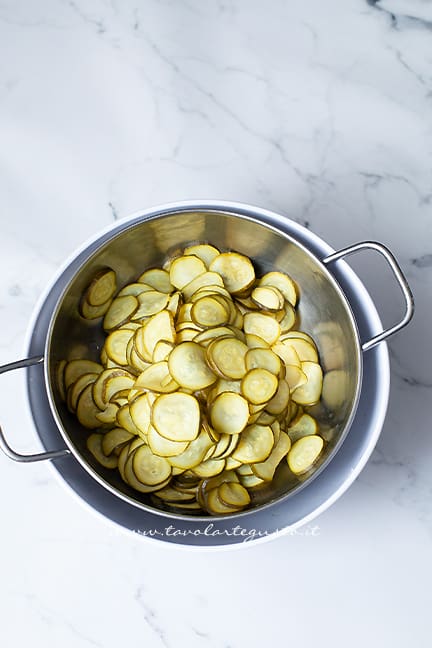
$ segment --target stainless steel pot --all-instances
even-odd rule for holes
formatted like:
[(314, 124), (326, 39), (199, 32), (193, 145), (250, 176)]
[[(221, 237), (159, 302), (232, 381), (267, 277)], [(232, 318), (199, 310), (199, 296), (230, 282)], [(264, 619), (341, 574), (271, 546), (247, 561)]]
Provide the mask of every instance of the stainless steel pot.
[[(1, 368), (0, 372), (34, 364), (44, 364), (45, 386), (52, 414), (67, 448), (24, 457), (11, 449), (0, 430), (0, 446), (9, 457), (18, 461), (34, 461), (61, 458), (72, 454), (87, 472), (114, 495), (145, 511), (174, 518), (178, 516), (155, 510), (145, 499), (127, 487), (118, 477), (96, 465), (85, 446), (85, 436), (75, 418), (71, 416), (62, 402), (54, 380), (56, 363), (63, 358), (82, 357), (97, 357), (102, 341), (101, 325), (86, 322), (80, 318), (77, 306), (83, 290), (96, 271), (107, 265), (115, 269), (121, 283), (131, 281), (146, 267), (159, 264), (172, 251), (191, 241), (208, 240), (222, 248), (232, 248), (251, 256), (261, 272), (276, 267), (289, 273), (301, 287), (300, 313), (302, 328), (312, 334), (317, 341), (323, 366), (328, 375), (332, 372), (333, 397), (339, 404), (330, 417), (324, 409), (317, 412), (328, 441), (319, 466), (301, 481), (292, 482), (288, 471), (281, 471), (271, 489), (264, 490), (255, 503), (256, 511), (281, 503), (307, 485), (325, 469), (343, 443), (354, 417), (362, 387), (363, 354), (408, 323), (413, 313), (413, 299), (406, 281), (393, 255), (381, 244), (368, 242), (360, 243), (321, 258), (300, 243), (298, 238), (289, 234), (289, 221), (275, 214), (249, 206), (220, 203), (188, 203), (160, 208), (118, 224), (112, 231), (100, 236), (98, 244), (89, 243), (80, 252), (81, 265), (70, 277), (52, 310), (43, 354)], [(400, 323), (361, 342), (357, 325), (347, 298), (333, 274), (343, 257), (366, 248), (378, 251), (388, 262), (402, 290), (406, 304), (405, 313)], [(248, 516), (251, 510), (237, 515)]]

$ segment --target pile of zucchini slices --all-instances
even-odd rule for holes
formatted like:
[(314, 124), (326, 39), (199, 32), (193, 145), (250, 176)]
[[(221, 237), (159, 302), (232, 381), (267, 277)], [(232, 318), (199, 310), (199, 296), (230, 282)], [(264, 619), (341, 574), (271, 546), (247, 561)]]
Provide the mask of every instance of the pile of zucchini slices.
[(153, 505), (176, 513), (222, 515), (235, 513), (252, 504), (254, 492), (272, 481), (276, 470), (284, 458), (293, 475), (301, 475), (311, 469), (325, 446), (316, 419), (304, 409), (319, 402), (324, 381), (316, 344), (308, 334), (296, 329), (298, 289), (289, 276), (276, 270), (257, 277), (251, 259), (236, 252), (221, 252), (210, 244), (191, 245), (159, 268), (148, 269), (133, 282), (118, 290), (116, 273), (110, 267), (97, 273), (81, 298), (80, 313), (85, 320), (102, 318), (106, 335), (99, 362), (86, 359), (63, 360), (58, 366), (58, 386), (63, 399), (84, 428), (92, 431), (87, 440), (88, 449), (103, 467), (118, 470), (123, 480), (134, 490), (151, 495)]

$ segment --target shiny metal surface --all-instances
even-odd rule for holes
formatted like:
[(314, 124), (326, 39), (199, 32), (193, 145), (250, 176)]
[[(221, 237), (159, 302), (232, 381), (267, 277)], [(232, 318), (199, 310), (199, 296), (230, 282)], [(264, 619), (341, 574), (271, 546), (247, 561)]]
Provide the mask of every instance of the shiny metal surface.
[(366, 250), (373, 250), (382, 255), (389, 265), (396, 280), (402, 292), (405, 302), (405, 312), (403, 318), (396, 324), (388, 329), (384, 330), (366, 342), (362, 343), (362, 350), (367, 351), (386, 339), (406, 326), (410, 321), (414, 314), (414, 298), (407, 281), (395, 257), (387, 247), (380, 243), (372, 241), (368, 241), (353, 245), (338, 251), (323, 260), (323, 263), (327, 265), (333, 262), (355, 253)]
[[(62, 458), (50, 464), (54, 471), (82, 502), (123, 528), (168, 544), (210, 548), (239, 545), (247, 541), (258, 542), (282, 533), (291, 532), (298, 526), (311, 520), (339, 497), (351, 484), (364, 466), (378, 439), (386, 412), (389, 388), (389, 364), (386, 344), (380, 344), (364, 356), (364, 376), (359, 404), (352, 427), (339, 450), (325, 470), (292, 497), (275, 503), (271, 506), (250, 511), (242, 518), (240, 531), (236, 532), (236, 521), (228, 519), (206, 520), (167, 520), (149, 510), (140, 509), (115, 495), (97, 482), (77, 461)], [(28, 355), (35, 355), (43, 352), (53, 311), (65, 286), (95, 249), (126, 226), (165, 210), (170, 212), (174, 206), (169, 206), (139, 214), (125, 222), (117, 223), (86, 245), (61, 268), (41, 299), (29, 328), (28, 343)], [(361, 282), (345, 262), (341, 260), (332, 267), (335, 278), (350, 302), (358, 327), (361, 340), (367, 340), (383, 329), (373, 303)], [(60, 432), (50, 409), (41, 365), (27, 369), (29, 403), (40, 439), (45, 448), (49, 449), (62, 443)], [(329, 245), (312, 233), (294, 222), (267, 211), (238, 204), (224, 203), (223, 210), (256, 215), (264, 222), (274, 223), (308, 248), (319, 260), (333, 253)], [(195, 208), (213, 208), (220, 206), (212, 203), (196, 203)]]
[[(23, 455), (13, 450), (7, 441), (1, 427), (0, 428), (0, 448), (4, 453), (7, 456), (14, 461), (22, 463), (31, 463), (39, 461), (57, 459), (71, 454), (69, 449), (63, 449), (56, 451), (50, 451), (42, 453), (30, 454)], [(0, 367), (0, 374), (6, 373), (17, 369), (40, 365), (44, 362), (44, 357), (40, 355), (28, 358), (4, 365)]]
[[(114, 493), (141, 507), (155, 510), (149, 496), (138, 493), (125, 484), (118, 473), (101, 467), (86, 448), (87, 435), (61, 399), (55, 380), (57, 366), (62, 359), (85, 358), (97, 359), (104, 340), (100, 320), (87, 322), (79, 315), (79, 304), (83, 292), (96, 272), (108, 265), (116, 271), (119, 287), (132, 281), (147, 268), (161, 265), (166, 258), (193, 241), (208, 241), (223, 250), (231, 249), (249, 255), (253, 259), (258, 275), (274, 268), (287, 272), (299, 286), (300, 296), (298, 311), (301, 329), (311, 334), (317, 342), (322, 366), (331, 379), (331, 409), (321, 405), (313, 409), (326, 441), (325, 448), (316, 466), (296, 479), (283, 461), (272, 483), (254, 492), (252, 506), (265, 506), (297, 492), (323, 469), (337, 450), (347, 433), (357, 405), (361, 383), (362, 363), (359, 336), (349, 304), (339, 286), (323, 263), (289, 235), (252, 217), (218, 210), (192, 210), (188, 209), (157, 216), (125, 227), (90, 256), (65, 288), (54, 312), (45, 350), (45, 372), (51, 407), (67, 446), (93, 477)], [(171, 518), (185, 517), (157, 510), (158, 514)], [(242, 517), (245, 513), (241, 512), (228, 517)]]

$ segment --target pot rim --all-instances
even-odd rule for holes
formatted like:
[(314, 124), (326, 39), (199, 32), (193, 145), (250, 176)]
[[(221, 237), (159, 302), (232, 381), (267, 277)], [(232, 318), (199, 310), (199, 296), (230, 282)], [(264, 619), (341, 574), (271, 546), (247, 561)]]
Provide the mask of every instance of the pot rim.
[(229, 203), (222, 201), (183, 201), (141, 211), (123, 219), (115, 222), (88, 240), (68, 258), (57, 274), (57, 279), (78, 255), (86, 252), (93, 243), (97, 244), (104, 235), (116, 230), (114, 234), (102, 242), (85, 258), (83, 265), (89, 263), (98, 253), (127, 231), (143, 223), (174, 216), (189, 211), (196, 211), (214, 213), (222, 213), (263, 226), (297, 246), (319, 266), (336, 291), (346, 310), (351, 326), (356, 353), (357, 372), (355, 392), (349, 415), (337, 442), (328, 456), (312, 474), (287, 492), (263, 504), (233, 514), (216, 516), (186, 515), (168, 512), (148, 505), (117, 489), (93, 468), (81, 454), (68, 434), (60, 416), (55, 402), (50, 374), (51, 361), (50, 350), (53, 330), (63, 301), (78, 273), (74, 273), (63, 288), (52, 311), (44, 351), (44, 376), (50, 409), (64, 442), (74, 457), (90, 475), (94, 479), (113, 494), (138, 508), (149, 511), (168, 519), (189, 521), (236, 520), (251, 514), (252, 512), (268, 508), (293, 496), (311, 483), (328, 465), (335, 456), (343, 443), (350, 429), (356, 413), (361, 391), (363, 372), (363, 361), (359, 331), (350, 303), (337, 280), (321, 259), (293, 236), (285, 230), (283, 225), (287, 218), (268, 210), (240, 203)]

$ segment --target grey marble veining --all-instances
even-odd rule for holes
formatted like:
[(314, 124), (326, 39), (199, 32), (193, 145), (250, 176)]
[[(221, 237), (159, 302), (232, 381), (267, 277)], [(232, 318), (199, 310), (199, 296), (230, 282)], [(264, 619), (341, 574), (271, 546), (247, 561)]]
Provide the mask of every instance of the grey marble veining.
[[(390, 342), (392, 384), (388, 416), (376, 450), (354, 486), (318, 520), (319, 534), (280, 538), (268, 544), (212, 555), (170, 550), (119, 530), (84, 506), (61, 486), (48, 466), (15, 466), (0, 456), (2, 536), (2, 634), (8, 648), (29, 644), (46, 648), (130, 645), (253, 648), (285, 638), (304, 645), (364, 646), (371, 637), (382, 646), (428, 645), (430, 558), (432, 535), (431, 429), (432, 349), (429, 336), (432, 324), (432, 3), (428, 0), (319, 0), (263, 3), (256, 0), (143, 0), (45, 0), (39, 3), (0, 1), (0, 194), (0, 274), (1, 362), (21, 358), (26, 330), (35, 303), (52, 275), (77, 246), (108, 224), (144, 207), (182, 199), (219, 198), (248, 202), (279, 211), (311, 229), (337, 248), (362, 239), (378, 239), (394, 250), (416, 295), (416, 315), (411, 325)], [(24, 402), (23, 376), (2, 376), (1, 423), (22, 451), (33, 451), (38, 444)], [(399, 319), (403, 303), (382, 266), (370, 258), (353, 262), (370, 291), (386, 324)], [(330, 633), (327, 627), (336, 610), (340, 613)]]

